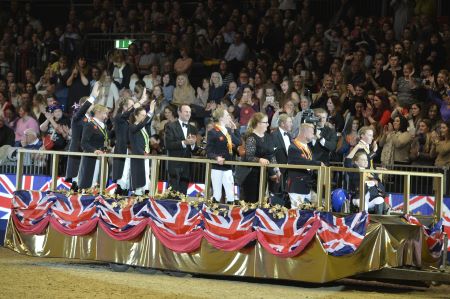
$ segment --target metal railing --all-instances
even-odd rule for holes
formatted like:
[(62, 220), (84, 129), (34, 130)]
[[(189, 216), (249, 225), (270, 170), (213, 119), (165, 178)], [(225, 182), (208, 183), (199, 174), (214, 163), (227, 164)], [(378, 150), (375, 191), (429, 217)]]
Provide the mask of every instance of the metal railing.
[[(260, 206), (264, 205), (266, 199), (267, 189), (267, 168), (271, 168), (275, 167), (289, 169), (302, 169), (312, 171), (317, 171), (317, 183), (316, 188), (317, 200), (318, 206), (324, 206), (325, 211), (331, 211), (331, 194), (333, 186), (333, 173), (338, 172), (346, 172), (359, 173), (360, 177), (360, 186), (359, 190), (360, 210), (364, 210), (365, 202), (365, 180), (369, 174), (395, 175), (404, 177), (405, 181), (403, 192), (404, 200), (403, 213), (410, 213), (409, 206), (411, 179), (413, 177), (428, 177), (434, 179), (434, 185), (435, 199), (434, 208), (435, 216), (440, 217), (442, 212), (444, 180), (443, 174), (396, 171), (388, 170), (378, 170), (374, 169), (364, 170), (353, 168), (316, 166), (304, 165), (271, 164), (263, 167), (260, 163), (232, 161), (226, 161), (224, 165), (238, 165), (250, 167), (261, 167), (259, 182), (259, 195), (258, 202)], [(18, 190), (22, 189), (23, 171), (24, 160), (27, 153), (33, 153), (46, 154), (51, 156), (51, 179), (50, 190), (56, 190), (57, 186), (59, 163), (60, 156), (78, 156), (95, 157), (100, 159), (100, 178), (99, 189), (101, 193), (105, 190), (108, 177), (108, 158), (117, 158), (146, 159), (151, 160), (150, 179), (151, 177), (149, 189), (150, 196), (154, 196), (157, 192), (157, 185), (160, 177), (161, 165), (161, 161), (173, 161), (202, 164), (205, 166), (204, 179), (205, 186), (204, 191), (204, 197), (209, 199), (211, 194), (210, 190), (211, 182), (211, 166), (217, 163), (215, 160), (194, 158), (183, 158), (154, 155), (145, 156), (139, 155), (105, 154), (98, 155), (91, 153), (68, 152), (54, 151), (40, 151), (23, 149), (19, 149), (17, 156), (16, 189)]]
[(432, 178), (434, 182), (433, 190), (435, 195), (434, 208), (434, 212), (435, 216), (440, 217), (442, 214), (442, 209), (444, 190), (444, 175), (439, 173), (408, 172), (391, 170), (369, 169), (360, 170), (362, 169), (330, 166), (326, 168), (327, 173), (326, 175), (327, 181), (325, 181), (325, 186), (327, 186), (325, 198), (331, 198), (331, 193), (333, 173), (335, 172), (348, 173), (348, 172), (355, 173), (359, 173), (359, 204), (360, 210), (364, 210), (365, 206), (365, 199), (366, 189), (365, 184), (368, 174), (373, 174), (395, 176), (400, 176), (404, 178), (403, 189), (403, 213), (406, 214), (411, 213), (409, 204), (411, 191), (411, 178), (416, 177), (423, 177)]

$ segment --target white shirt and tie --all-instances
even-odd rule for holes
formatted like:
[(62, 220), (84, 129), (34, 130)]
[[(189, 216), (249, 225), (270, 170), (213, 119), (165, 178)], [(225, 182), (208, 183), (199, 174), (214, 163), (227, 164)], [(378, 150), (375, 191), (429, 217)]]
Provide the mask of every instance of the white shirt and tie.
[(279, 128), (279, 130), (283, 139), (285, 146), (285, 150), (287, 155), (288, 153), (289, 147), (291, 143), (291, 142), (288, 132), (284, 130), (281, 128)]
[[(184, 136), (184, 140), (182, 140), (182, 144), (183, 148), (186, 148), (186, 145), (184, 141), (185, 140), (188, 138), (188, 128), (189, 124), (186, 122), (181, 121), (183, 120), (178, 119), (179, 122), (183, 132)], [(191, 146), (192, 151), (195, 147), (195, 144)]]

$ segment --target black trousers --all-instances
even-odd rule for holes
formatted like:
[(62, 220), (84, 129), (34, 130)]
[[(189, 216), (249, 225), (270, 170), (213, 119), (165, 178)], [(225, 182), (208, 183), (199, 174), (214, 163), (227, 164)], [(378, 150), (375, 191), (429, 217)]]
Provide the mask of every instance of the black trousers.
[(169, 185), (172, 189), (173, 192), (179, 192), (187, 195), (187, 191), (189, 182), (189, 179), (174, 175), (169, 175)]

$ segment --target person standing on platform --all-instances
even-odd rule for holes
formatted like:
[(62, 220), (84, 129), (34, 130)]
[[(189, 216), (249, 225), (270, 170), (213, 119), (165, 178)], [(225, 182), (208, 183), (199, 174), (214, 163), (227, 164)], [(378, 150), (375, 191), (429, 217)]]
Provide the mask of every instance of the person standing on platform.
[[(138, 108), (147, 100), (144, 95), (139, 102), (135, 103), (131, 97), (122, 98), (119, 103), (118, 112), (113, 121), (116, 139), (114, 150), (114, 154), (128, 154), (129, 138), (129, 119), (132, 113)], [(130, 187), (130, 158), (114, 158), (113, 163), (112, 180), (117, 183), (117, 188), (115, 193), (119, 195), (128, 195), (128, 191)]]
[[(69, 147), (69, 152), (82, 152), (81, 143), (83, 128), (85, 124), (89, 121), (90, 117), (87, 115), (88, 111), (92, 105), (94, 103), (99, 91), (98, 88), (94, 88), (90, 96), (91, 97), (84, 97), (80, 99), (79, 104), (79, 109), (75, 110), (71, 122), (71, 135)], [(65, 181), (72, 183), (71, 190), (78, 191), (78, 175), (80, 164), (81, 156), (69, 156), (67, 161), (67, 165)]]
[(377, 143), (374, 140), (374, 132), (372, 127), (368, 126), (361, 127), (358, 132), (359, 142), (355, 146), (349, 153), (344, 161), (344, 165), (347, 162), (348, 165), (350, 165), (352, 160), (356, 153), (360, 151), (364, 151), (368, 158), (368, 168), (373, 168), (373, 159), (377, 153), (378, 147)]
[[(132, 155), (143, 155), (145, 156), (150, 154), (150, 126), (154, 113), (156, 101), (154, 99), (150, 105), (150, 110), (146, 113), (145, 107), (139, 107), (134, 110), (130, 117), (129, 132), (129, 136), (131, 152)], [(130, 163), (131, 167), (131, 188), (136, 195), (144, 195), (145, 192), (149, 190), (150, 182), (150, 159), (131, 159)]]
[[(257, 162), (264, 166), (267, 166), (271, 163), (277, 163), (275, 156), (274, 147), (272, 143), (272, 139), (267, 132), (267, 129), (269, 125), (268, 118), (265, 114), (259, 112), (254, 114), (248, 123), (247, 135), (245, 145), (246, 151), (244, 159), (245, 162)], [(255, 203), (259, 201), (259, 184), (261, 167), (252, 167), (250, 172), (243, 181), (242, 186), (243, 190), (242, 194), (246, 202)], [(269, 168), (268, 171), (270, 180), (279, 181), (281, 174), (278, 168)]]
[[(315, 137), (314, 131), (315, 129), (314, 125), (309, 123), (302, 123), (300, 126), (299, 133), (297, 137), (289, 147), (288, 154), (288, 164), (324, 166), (323, 162), (313, 160), (313, 155), (308, 145)], [(291, 208), (297, 208), (302, 204), (307, 203), (311, 203), (311, 189), (313, 182), (312, 173), (306, 169), (289, 169), (287, 188), (291, 202)]]
[(212, 164), (211, 179), (213, 191), (213, 197), (215, 201), (220, 201), (222, 197), (222, 185), (225, 191), (227, 203), (233, 203), (234, 199), (234, 179), (231, 165), (224, 165), (225, 160), (226, 161), (234, 160), (233, 153), (233, 149), (241, 144), (240, 136), (235, 124), (232, 120), (228, 111), (222, 108), (219, 108), (214, 111), (212, 115), (215, 122), (214, 127), (208, 131), (206, 150), (208, 158), (216, 160), (217, 164)]
[[(287, 114), (280, 114), (278, 121), (278, 128), (271, 133), (272, 140), (275, 150), (275, 154), (276, 160), (278, 164), (287, 164), (288, 160), (288, 153), (289, 147), (292, 142), (291, 132), (293, 124), (292, 118)], [(271, 192), (276, 193), (284, 192), (286, 188), (287, 178), (287, 173), (288, 169), (284, 168), (280, 169), (281, 174), (281, 178), (278, 184), (272, 181), (269, 182), (269, 188)]]
[[(97, 155), (101, 155), (109, 150), (109, 136), (105, 122), (108, 116), (109, 109), (107, 107), (100, 105), (95, 105), (92, 110), (93, 118), (84, 125), (81, 142), (81, 147), (84, 153), (93, 153)], [(100, 161), (97, 157), (83, 156), (81, 159), (81, 163), (78, 176), (79, 178), (78, 183), (80, 189), (87, 189), (96, 186), (98, 183), (98, 176), (100, 169)]]
[(315, 115), (319, 120), (316, 125), (315, 135), (313, 137), (312, 141), (312, 145), (313, 159), (317, 161), (323, 162), (324, 164), (328, 165), (330, 161), (330, 155), (336, 150), (337, 144), (338, 139), (335, 130), (331, 128), (327, 122), (327, 118), (328, 114), (323, 108), (318, 108), (314, 110)]
[[(192, 152), (196, 149), (197, 133), (197, 129), (192, 125), (189, 122), (191, 115), (191, 109), (189, 105), (185, 104), (181, 104), (178, 108), (178, 121), (168, 123), (165, 129), (165, 143), (169, 158), (170, 157), (174, 157), (191, 158)], [(188, 186), (190, 179), (190, 164), (185, 162), (169, 161), (168, 165), (169, 179), (169, 185), (174, 192), (179, 192), (185, 194), (187, 193)]]

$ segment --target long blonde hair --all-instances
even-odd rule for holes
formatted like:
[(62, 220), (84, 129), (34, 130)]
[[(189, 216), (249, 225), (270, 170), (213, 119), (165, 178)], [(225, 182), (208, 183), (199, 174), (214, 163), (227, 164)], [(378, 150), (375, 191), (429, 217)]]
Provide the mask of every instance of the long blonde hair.
[(184, 85), (180, 86), (179, 87), (177, 83), (174, 90), (172, 103), (176, 104), (177, 105), (185, 104), (189, 105), (193, 103), (195, 99), (195, 92), (189, 81), (188, 76), (185, 74), (181, 74), (177, 76), (177, 82), (180, 77), (184, 77), (185, 81)]

